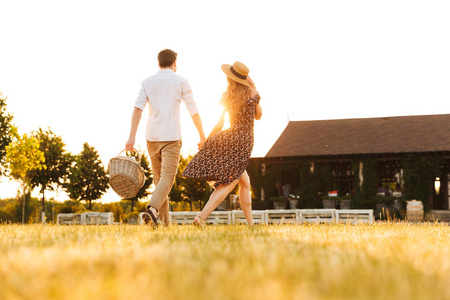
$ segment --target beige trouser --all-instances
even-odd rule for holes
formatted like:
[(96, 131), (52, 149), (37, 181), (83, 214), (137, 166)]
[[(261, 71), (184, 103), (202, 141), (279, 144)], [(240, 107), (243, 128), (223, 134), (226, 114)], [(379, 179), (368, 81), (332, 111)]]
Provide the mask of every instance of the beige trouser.
[(177, 172), (180, 156), (180, 152), (182, 143), (180, 139), (179, 141), (157, 142), (147, 141), (147, 146), (150, 157), (152, 167), (154, 184), (155, 184), (155, 189), (147, 206), (151, 206), (157, 209), (159, 213), (159, 217), (162, 223), (166, 225), (169, 224), (169, 206), (168, 195), (174, 183)]

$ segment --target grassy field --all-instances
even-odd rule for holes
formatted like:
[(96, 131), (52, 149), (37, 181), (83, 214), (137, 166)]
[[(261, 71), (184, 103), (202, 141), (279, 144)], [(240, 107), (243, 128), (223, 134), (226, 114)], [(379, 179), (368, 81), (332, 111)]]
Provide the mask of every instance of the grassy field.
[(201, 229), (190, 226), (174, 226), (155, 230), (142, 226), (110, 226), (0, 225), (0, 299), (251, 299), (450, 299), (450, 226), (434, 224), (385, 223), (370, 225), (281, 225), (248, 227), (244, 226), (211, 226)]

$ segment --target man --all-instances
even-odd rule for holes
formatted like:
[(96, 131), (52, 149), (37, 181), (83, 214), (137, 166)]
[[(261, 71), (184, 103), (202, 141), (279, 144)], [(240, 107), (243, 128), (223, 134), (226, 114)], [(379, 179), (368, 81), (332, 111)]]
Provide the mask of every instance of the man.
[(158, 212), (161, 222), (165, 225), (169, 224), (169, 202), (167, 197), (174, 183), (180, 156), (181, 145), (180, 104), (184, 101), (199, 134), (200, 138), (199, 147), (201, 147), (206, 140), (200, 116), (188, 81), (175, 73), (177, 69), (177, 53), (166, 48), (158, 54), (158, 59), (160, 70), (154, 75), (144, 80), (133, 110), (130, 134), (126, 146), (126, 150), (131, 151), (134, 146), (137, 129), (144, 109), (147, 103), (149, 104), (149, 114), (146, 131), (147, 147), (150, 157), (153, 173), (154, 182), (156, 187), (148, 204), (147, 209), (143, 216), (144, 223), (156, 227)]

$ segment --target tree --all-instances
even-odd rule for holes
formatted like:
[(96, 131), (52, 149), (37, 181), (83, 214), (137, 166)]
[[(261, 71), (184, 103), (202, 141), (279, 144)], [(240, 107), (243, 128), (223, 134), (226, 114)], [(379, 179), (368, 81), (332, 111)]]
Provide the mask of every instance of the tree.
[[(212, 192), (212, 190), (209, 186), (208, 182), (204, 179), (198, 178), (183, 178), (182, 185), (184, 186), (183, 193), (185, 197), (189, 199), (190, 206), (192, 211), (192, 201), (194, 200), (200, 202), (200, 207), (203, 207), (202, 202), (206, 202)], [(185, 159), (187, 163), (193, 159), (193, 155), (188, 155)]]
[(183, 178), (181, 175), (183, 171), (186, 167), (188, 163), (193, 159), (193, 155), (186, 155), (188, 156), (181, 155), (179, 164), (174, 185), (169, 195), (171, 200), (176, 202), (185, 201), (189, 201), (191, 212), (193, 208), (192, 203), (193, 199), (194, 200), (202, 202), (207, 200), (211, 192), (209, 188), (206, 180), (197, 178)]
[(13, 117), (12, 115), (6, 112), (6, 103), (7, 97), (3, 98), (1, 91), (0, 94), (0, 176), (4, 175), (5, 171), (3, 166), (5, 165), (6, 159), (6, 146), (10, 144), (15, 136), (17, 136), (17, 129), (12, 125), (12, 121)]
[(143, 198), (149, 195), (150, 193), (148, 190), (153, 181), (152, 174), (150, 168), (150, 164), (148, 159), (146, 155), (145, 156), (145, 151), (141, 151), (143, 152), (140, 152), (140, 166), (143, 168), (144, 172), (145, 180), (144, 184), (141, 188), (138, 193), (135, 197), (128, 199), (124, 199), (126, 200), (130, 200), (131, 202), (131, 212), (133, 212), (134, 206), (135, 201), (138, 201)]
[(106, 191), (109, 187), (108, 178), (107, 174), (103, 166), (98, 153), (94, 148), (85, 143), (82, 150), (79, 155), (75, 156), (74, 161), (69, 172), (69, 182), (63, 185), (71, 199), (89, 202), (89, 211), (92, 207), (92, 201), (99, 199)]
[(44, 154), (46, 167), (39, 170), (31, 170), (29, 176), (30, 176), (32, 188), (39, 187), (42, 198), (42, 222), (45, 223), (45, 190), (54, 190), (55, 185), (58, 185), (62, 187), (68, 176), (71, 163), (71, 155), (64, 149), (65, 145), (60, 136), (55, 135), (50, 129), (44, 131), (40, 127), (38, 131), (33, 133), (34, 137), (39, 141), (39, 148)]
[(26, 195), (31, 192), (31, 184), (30, 171), (39, 170), (46, 167), (44, 163), (45, 161), (44, 153), (39, 150), (39, 141), (34, 137), (25, 134), (22, 136), (17, 136), (6, 148), (6, 161), (12, 177), (21, 183), (21, 187), (23, 200), (22, 213), (22, 224), (24, 224)]
[(184, 178), (181, 175), (183, 171), (186, 167), (189, 161), (182, 155), (181, 155), (174, 184), (169, 194), (169, 197), (171, 201), (180, 202), (186, 200), (183, 183)]

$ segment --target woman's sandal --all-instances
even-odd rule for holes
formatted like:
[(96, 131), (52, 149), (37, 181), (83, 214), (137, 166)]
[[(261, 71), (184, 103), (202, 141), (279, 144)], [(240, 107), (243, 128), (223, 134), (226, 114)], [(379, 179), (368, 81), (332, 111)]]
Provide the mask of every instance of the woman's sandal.
[(199, 227), (204, 227), (206, 225), (205, 221), (203, 221), (202, 222), (201, 217), (199, 213), (194, 219), (193, 223), (192, 224)]

